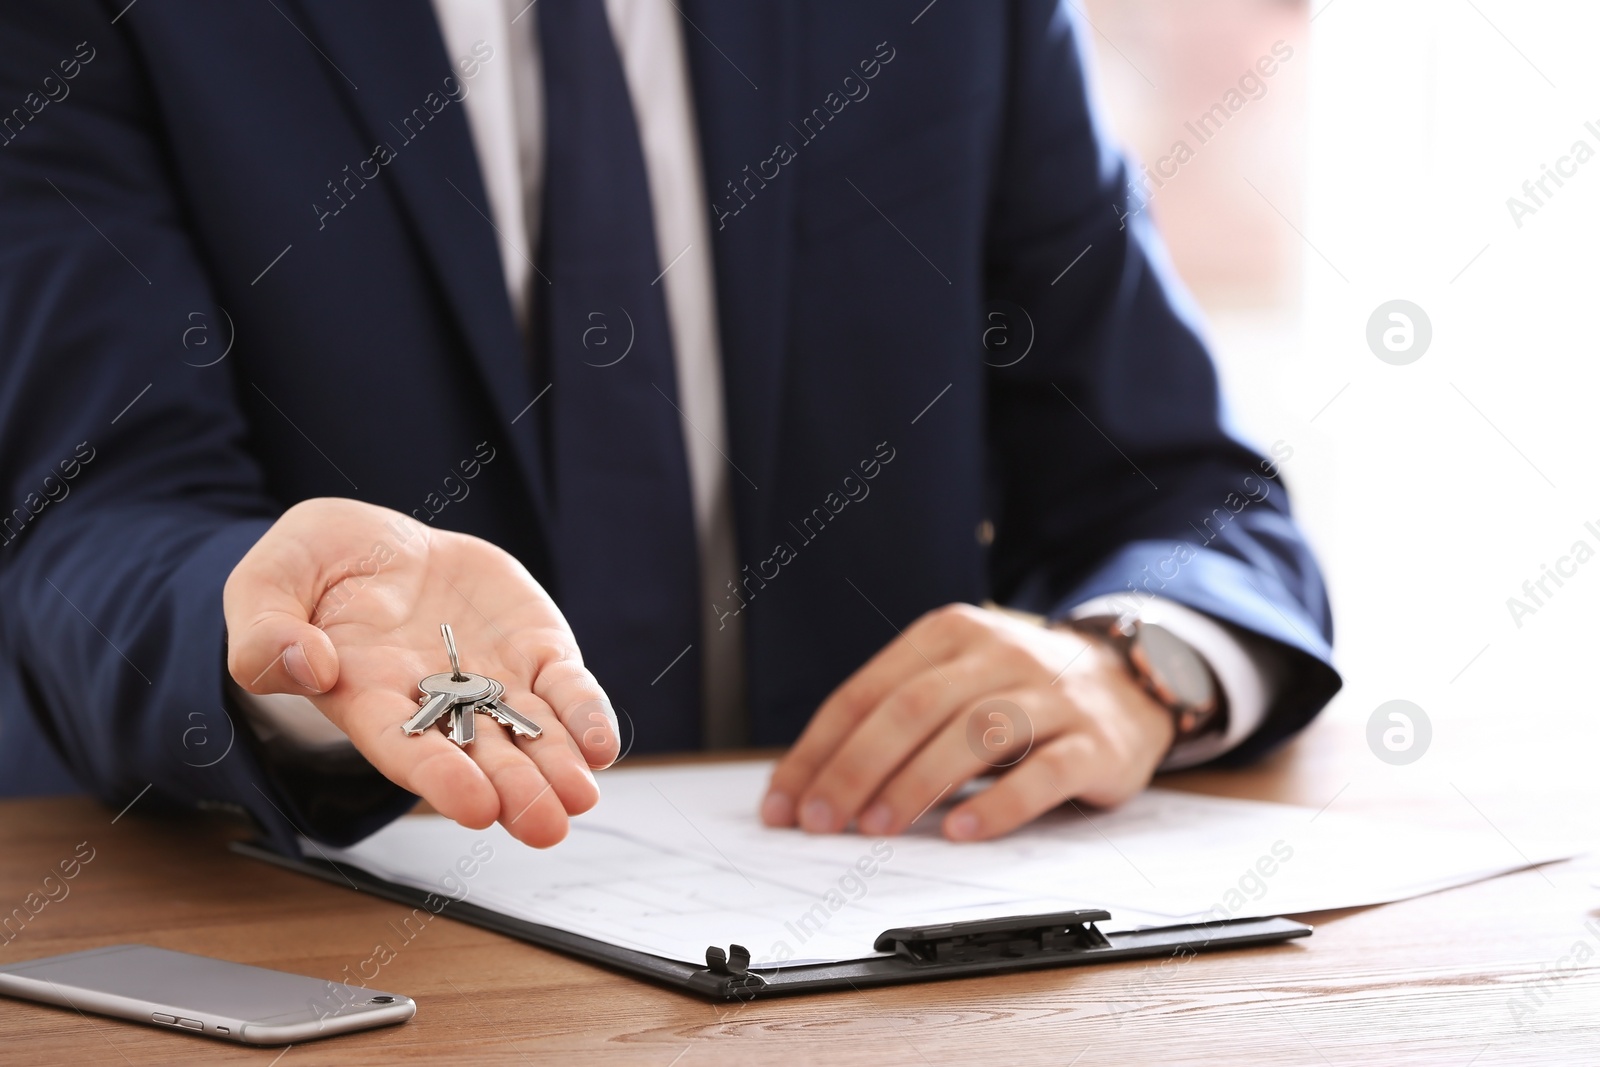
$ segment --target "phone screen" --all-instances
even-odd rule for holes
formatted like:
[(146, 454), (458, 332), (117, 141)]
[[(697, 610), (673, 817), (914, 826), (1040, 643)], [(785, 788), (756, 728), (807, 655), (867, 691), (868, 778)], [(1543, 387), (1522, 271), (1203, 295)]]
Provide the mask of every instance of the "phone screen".
[(406, 1021), (415, 1013), (415, 1003), (401, 995), (142, 945), (121, 945), (0, 967), (0, 993), (251, 1043), (284, 1043)]

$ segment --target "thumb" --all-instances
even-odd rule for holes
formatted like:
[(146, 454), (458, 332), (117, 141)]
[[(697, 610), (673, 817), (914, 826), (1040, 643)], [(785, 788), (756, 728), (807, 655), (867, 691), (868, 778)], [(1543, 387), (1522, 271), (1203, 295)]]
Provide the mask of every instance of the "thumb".
[(249, 693), (290, 693), (301, 695), (327, 692), (336, 683), (339, 673), (338, 655), (328, 635), (309, 622), (312, 607), (303, 602), (300, 591), (285, 587), (252, 552), (235, 568), (224, 589), (224, 609), (228, 641), (228, 669), (234, 681)]

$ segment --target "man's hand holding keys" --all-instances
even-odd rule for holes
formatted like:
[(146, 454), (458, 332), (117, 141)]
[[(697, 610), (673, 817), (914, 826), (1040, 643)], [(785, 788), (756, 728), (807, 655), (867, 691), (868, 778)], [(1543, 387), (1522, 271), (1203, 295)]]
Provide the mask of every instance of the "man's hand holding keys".
[[(428, 528), (391, 510), (351, 500), (327, 498), (305, 501), (287, 510), (236, 566), (224, 588), (229, 670), (235, 682), (252, 694), (285, 693), (307, 696), (381, 773), (459, 823), (480, 829), (497, 820), (519, 840), (541, 848), (564, 838), (570, 816), (587, 811), (599, 798), (591, 768), (608, 767), (620, 752), (616, 718), (604, 691), (584, 665), (573, 634), (552, 599), (520, 563), (504, 551), (476, 537)], [(439, 729), (408, 737), (403, 726), (418, 714), (418, 680), (443, 667), (440, 622), (449, 621), (475, 672), (503, 682), (505, 701), (544, 731), (534, 740), (484, 720), (469, 748), (456, 745)]]

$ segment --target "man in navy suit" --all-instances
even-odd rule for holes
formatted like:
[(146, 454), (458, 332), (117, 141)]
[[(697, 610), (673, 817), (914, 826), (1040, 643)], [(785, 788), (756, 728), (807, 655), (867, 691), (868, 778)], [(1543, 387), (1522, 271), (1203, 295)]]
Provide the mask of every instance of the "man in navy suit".
[[(15, 0), (0, 11), (0, 611), (0, 764), (8, 791), (49, 788), (55, 759), (108, 802), (242, 808), (286, 849), (297, 832), (347, 843), (425, 798), (447, 816), (547, 846), (599, 796), (593, 773), (627, 751), (790, 744), (759, 810), (769, 825), (895, 834), (980, 775), (996, 781), (938, 816), (953, 840), (992, 838), (1070, 799), (1114, 805), (1162, 769), (1260, 756), (1302, 727), (1337, 690), (1325, 591), (1278, 479), (1288, 444), (1260, 456), (1227, 432), (1210, 355), (1088, 97), (1080, 31), (1063, 2), (742, 4), (733, 0), (296, 0), (235, 6), (180, 0)], [(421, 676), (444, 669), (439, 623), (452, 622), (465, 668), (496, 677), (544, 736), (517, 739), (485, 719), (471, 748), (403, 732)]]

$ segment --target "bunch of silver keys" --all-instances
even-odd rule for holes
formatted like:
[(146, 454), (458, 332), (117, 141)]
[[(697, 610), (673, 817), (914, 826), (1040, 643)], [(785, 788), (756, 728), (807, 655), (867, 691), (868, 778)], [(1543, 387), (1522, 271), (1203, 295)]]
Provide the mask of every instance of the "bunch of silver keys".
[[(418, 682), (420, 711), (405, 724), (404, 730), (411, 735), (420, 735), (438, 722), (454, 743), (464, 747), (475, 739), (475, 714), (487, 714), (515, 733), (534, 740), (541, 736), (542, 728), (500, 699), (505, 689), (499, 681), (479, 674), (461, 672), (452, 628), (446, 623), (441, 628), (451, 668), (450, 672), (429, 675)], [(442, 721), (448, 712), (448, 725)]]

